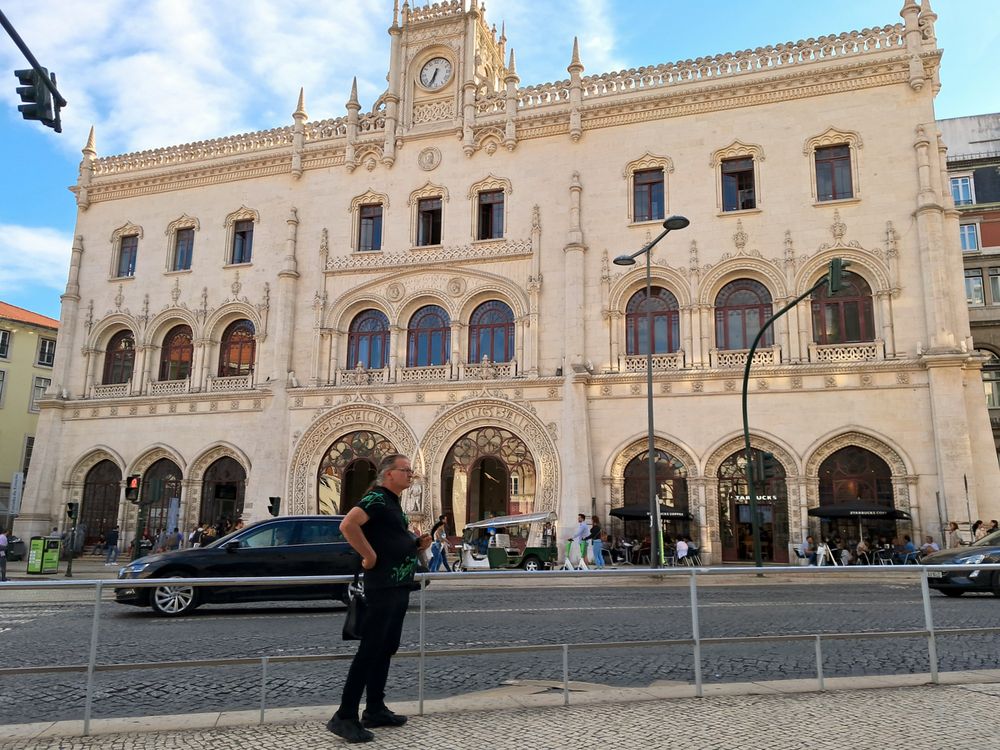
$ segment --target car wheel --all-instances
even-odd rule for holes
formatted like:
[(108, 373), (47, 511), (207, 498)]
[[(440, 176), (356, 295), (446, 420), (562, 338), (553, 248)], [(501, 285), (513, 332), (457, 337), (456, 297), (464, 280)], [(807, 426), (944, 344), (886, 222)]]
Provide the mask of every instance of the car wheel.
[(959, 589), (941, 589), (941, 593), (946, 596), (954, 598), (961, 597), (965, 592)]
[(194, 610), (199, 604), (199, 596), (196, 588), (188, 585), (166, 585), (153, 588), (150, 598), (150, 606), (157, 615), (169, 617), (175, 617), (187, 614)]
[(364, 595), (364, 583), (362, 579), (359, 579), (356, 583), (352, 581), (344, 587), (344, 589), (341, 594), (341, 600), (345, 605), (349, 605), (352, 600), (359, 595), (363, 597)]
[(461, 561), (457, 561), (452, 565), (453, 572), (465, 572), (465, 569)]
[(542, 570), (542, 565), (540, 559), (535, 556), (529, 556), (524, 562), (523, 567), (525, 571), (534, 572)]

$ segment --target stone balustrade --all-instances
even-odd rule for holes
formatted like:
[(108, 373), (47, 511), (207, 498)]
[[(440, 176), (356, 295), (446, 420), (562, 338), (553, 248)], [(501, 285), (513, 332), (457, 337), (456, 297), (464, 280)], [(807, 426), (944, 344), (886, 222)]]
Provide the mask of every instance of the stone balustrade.
[[(665, 354), (654, 354), (652, 358), (653, 371), (674, 370), (678, 370), (684, 368), (684, 353), (682, 349), (676, 352)], [(623, 358), (623, 371), (628, 372), (645, 372), (647, 367), (647, 359), (646, 355), (628, 355)]]
[(813, 343), (809, 343), (809, 361), (816, 363), (831, 363), (880, 360), (885, 358), (884, 340), (876, 340), (871, 342), (867, 342), (823, 345)]
[(93, 385), (91, 391), (91, 398), (98, 399), (119, 398), (128, 397), (131, 393), (131, 382), (102, 385)]
[(186, 378), (181, 380), (155, 381), (148, 384), (147, 391), (149, 395), (168, 395), (181, 394), (190, 392), (190, 380)]
[(439, 381), (446, 381), (452, 379), (452, 368), (450, 364), (438, 366), (405, 367), (397, 369), (398, 381), (403, 383), (416, 382)]
[(215, 377), (209, 378), (207, 391), (211, 393), (244, 390), (249, 389), (253, 387), (252, 378), (251, 374), (233, 376)]
[[(710, 350), (710, 363), (712, 367), (723, 369), (728, 368), (744, 368), (750, 349), (723, 350), (714, 349)], [(780, 347), (776, 345), (768, 348), (759, 348), (754, 355), (753, 366), (780, 364)]]

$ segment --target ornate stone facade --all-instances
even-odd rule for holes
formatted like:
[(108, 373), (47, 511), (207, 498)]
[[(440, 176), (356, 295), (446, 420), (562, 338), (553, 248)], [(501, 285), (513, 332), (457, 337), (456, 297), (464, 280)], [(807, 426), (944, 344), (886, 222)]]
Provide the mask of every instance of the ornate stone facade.
[[(263, 519), (268, 496), (281, 496), (283, 513), (318, 513), (321, 461), (336, 440), (369, 431), (410, 456), (424, 479), (406, 506), (425, 523), (462, 492), (470, 477), (446, 465), (449, 451), (471, 433), (500, 427), (515, 436), (533, 462), (530, 489), (504, 478), (529, 507), (556, 510), (567, 528), (579, 512), (605, 514), (621, 503), (625, 466), (646, 447), (646, 359), (632, 302), (644, 296), (645, 268), (621, 269), (608, 259), (649, 243), (671, 213), (692, 220), (683, 236), (669, 235), (651, 253), (651, 275), (672, 340), (658, 343), (654, 358), (655, 444), (685, 468), (695, 533), (708, 560), (721, 559), (719, 467), (741, 448), (738, 376), (750, 345), (722, 346), (720, 296), (733, 282), (767, 290), (763, 308), (772, 313), (817, 284), (834, 257), (848, 260), (860, 308), (857, 336), (828, 331), (823, 300), (807, 300), (782, 317), (754, 361), (749, 402), (753, 447), (774, 453), (784, 468), (789, 516), (781, 537), (797, 543), (809, 528), (806, 510), (821, 501), (821, 463), (845, 447), (884, 462), (895, 505), (913, 514), (913, 532), (937, 534), (942, 521), (966, 521), (965, 478), (974, 515), (1000, 516), (994, 489), (1000, 481), (961, 289), (956, 215), (945, 183), (932, 112), (939, 60), (931, 12), (908, 0), (897, 25), (586, 77), (578, 49), (567, 50), (568, 80), (521, 87), (513, 55), (476, 3), (449, 0), (402, 11), (391, 20), (388, 88), (364, 114), (354, 87), (344, 116), (309, 123), (301, 94), (289, 127), (98, 159), (95, 138), (88, 140), (76, 190), (80, 214), (63, 308), (52, 390), (44, 403), (18, 534), (46, 533), (98, 460), (110, 460), (127, 476), (168, 456), (182, 471), (181, 519), (196, 519), (201, 482), (213, 461), (233, 458), (246, 473), (246, 518)], [(727, 210), (723, 169), (729, 160), (750, 160), (756, 207)], [(253, 326), (249, 370), (231, 373), (225, 331), (242, 320)], [(124, 330), (135, 337), (131, 379), (109, 379), (109, 345)], [(183, 379), (164, 366), (166, 334), (180, 325), (191, 330)], [(175, 237), (179, 229), (195, 228), (191, 271), (168, 270)], [(378, 249), (360, 252), (361, 207), (381, 206)], [(121, 237), (137, 236), (135, 276), (113, 279)], [(421, 80), (422, 68), (441, 56), (451, 64), (446, 78)], [(440, 244), (416, 246), (423, 221), (440, 223)], [(432, 346), (414, 326), (419, 312), (437, 315)]]

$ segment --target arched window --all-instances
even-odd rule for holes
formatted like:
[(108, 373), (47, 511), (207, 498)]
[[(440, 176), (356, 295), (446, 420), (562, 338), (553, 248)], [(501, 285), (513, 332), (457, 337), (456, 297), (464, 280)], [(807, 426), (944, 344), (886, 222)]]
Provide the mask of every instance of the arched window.
[(190, 376), (193, 353), (193, 338), (191, 328), (185, 324), (173, 327), (167, 334), (162, 345), (159, 377), (159, 381), (180, 380), (186, 379)]
[(104, 385), (126, 383), (131, 380), (135, 358), (135, 345), (134, 336), (131, 331), (123, 330), (115, 334), (111, 339), (105, 352), (104, 372), (102, 381)]
[(859, 275), (849, 272), (844, 272), (842, 290), (830, 296), (826, 285), (821, 286), (819, 290), (813, 294), (812, 309), (814, 341), (819, 344), (838, 344), (869, 341), (874, 341), (874, 326), (871, 290), (867, 282)]
[(499, 300), (490, 300), (479, 305), (473, 312), (470, 318), (469, 333), (469, 363), (481, 362), (483, 356), (488, 356), (491, 362), (509, 362), (514, 357), (514, 316), (510, 307)]
[(255, 351), (255, 330), (252, 321), (243, 319), (231, 323), (224, 331), (221, 342), (218, 376), (220, 377), (246, 375), (251, 373), (254, 365)]
[(351, 369), (360, 364), (367, 369), (379, 369), (387, 366), (389, 346), (389, 320), (381, 311), (370, 309), (362, 312), (356, 316), (350, 325), (348, 339), (348, 355), (347, 364)]
[[(730, 350), (749, 349), (760, 328), (772, 312), (772, 298), (767, 288), (759, 282), (751, 279), (738, 279), (727, 284), (722, 288), (716, 298), (716, 345), (718, 349)], [(760, 343), (761, 346), (771, 346), (772, 335), (770, 330), (765, 333)]]
[(672, 293), (662, 287), (651, 287), (651, 298), (647, 299), (645, 289), (635, 293), (630, 299), (626, 308), (626, 354), (631, 355), (643, 355), (649, 353), (650, 341), (652, 330), (652, 354), (675, 352), (679, 349), (679, 321), (678, 302)]
[(440, 306), (429, 305), (421, 308), (411, 317), (407, 334), (407, 367), (442, 365), (450, 360), (450, 322), (448, 314)]
[(982, 376), (987, 403), (988, 408), (1000, 408), (1000, 358), (993, 351), (982, 349), (975, 349), (976, 353), (989, 358), (982, 364)]
[(117, 524), (122, 474), (118, 466), (105, 458), (89, 470), (84, 481), (84, 486), (78, 527), (84, 529), (85, 544), (95, 543), (103, 535)]

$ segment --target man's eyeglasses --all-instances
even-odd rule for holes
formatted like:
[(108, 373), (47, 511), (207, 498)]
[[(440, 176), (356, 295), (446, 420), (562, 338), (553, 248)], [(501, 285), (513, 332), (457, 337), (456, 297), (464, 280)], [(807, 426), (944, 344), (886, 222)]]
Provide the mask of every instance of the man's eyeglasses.
[(415, 473), (414, 469), (410, 468), (394, 468), (389, 471), (401, 471), (411, 475)]

